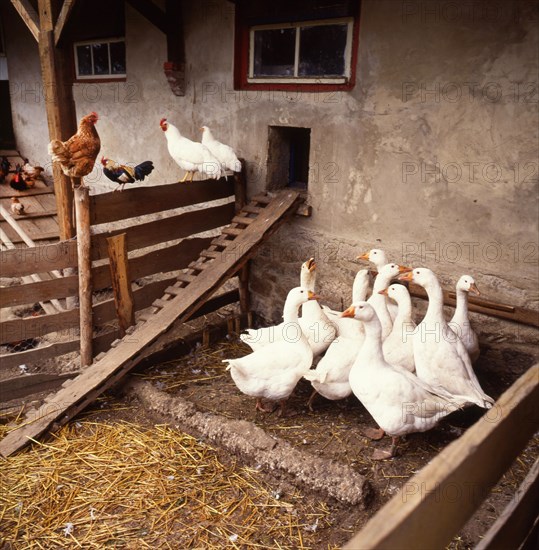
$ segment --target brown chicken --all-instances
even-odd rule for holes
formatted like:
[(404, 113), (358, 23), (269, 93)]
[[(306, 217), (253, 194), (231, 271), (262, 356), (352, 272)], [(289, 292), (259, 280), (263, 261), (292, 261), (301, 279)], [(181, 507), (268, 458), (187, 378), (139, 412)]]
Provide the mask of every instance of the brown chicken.
[[(73, 184), (73, 178), (82, 178), (90, 173), (93, 169), (98, 154), (100, 150), (100, 139), (95, 127), (98, 117), (97, 113), (92, 112), (81, 119), (79, 125), (77, 133), (64, 143), (59, 140), (52, 140), (48, 147), (49, 154), (54, 162), (59, 162), (64, 174), (70, 177)], [(84, 186), (83, 179), (80, 186)]]
[(24, 180), (29, 187), (33, 187), (37, 179), (39, 179), (45, 183), (42, 173), (44, 170), (44, 168), (40, 166), (32, 166), (27, 158), (24, 159), (25, 164), (23, 165), (22, 170)]
[(14, 214), (19, 216), (25, 214), (25, 208), (23, 204), (21, 203), (17, 197), (12, 197), (11, 200), (11, 210)]

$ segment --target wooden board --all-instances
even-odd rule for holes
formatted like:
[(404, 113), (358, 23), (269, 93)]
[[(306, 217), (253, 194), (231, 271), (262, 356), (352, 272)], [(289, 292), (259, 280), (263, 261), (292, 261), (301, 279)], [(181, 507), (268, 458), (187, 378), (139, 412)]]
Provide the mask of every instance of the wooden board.
[(401, 489), (343, 548), (349, 550), (367, 548), (372, 550), (394, 548), (415, 550), (419, 548), (444, 548), (471, 516), (539, 427), (539, 364), (535, 364), (506, 391), (489, 411), (457, 440), (451, 443), (417, 474), (407, 481)]
[(92, 259), (95, 260), (107, 257), (107, 251), (106, 238), (123, 232), (127, 233), (128, 251), (148, 247), (160, 243), (190, 236), (197, 233), (217, 228), (229, 223), (234, 215), (234, 202), (224, 205), (196, 210), (150, 222), (135, 225), (130, 227), (96, 234), (92, 236)]
[(91, 224), (96, 225), (168, 210), (204, 202), (208, 202), (234, 195), (233, 178), (223, 179), (217, 181), (211, 180), (196, 181), (192, 184), (181, 184), (177, 183), (165, 185), (131, 188), (127, 187), (121, 192), (113, 192), (91, 196)]
[(77, 266), (77, 247), (75, 241), (62, 241), (57, 243), (34, 247), (26, 248), (20, 248), (0, 252), (0, 268), (3, 277), (20, 277), (36, 273), (43, 273)]
[(222, 252), (221, 257), (211, 261), (211, 269), (204, 269), (195, 281), (185, 287), (185, 291), (170, 299), (167, 305), (151, 316), (147, 322), (141, 323), (117, 345), (91, 367), (87, 369), (67, 387), (63, 388), (37, 411), (22, 427), (11, 432), (0, 442), (0, 454), (8, 456), (28, 443), (30, 438), (37, 438), (53, 424), (59, 425), (66, 422), (90, 403), (105, 390), (119, 380), (132, 368), (137, 364), (137, 359), (143, 350), (171, 327), (176, 320), (182, 321), (192, 316), (216, 290), (221, 284), (241, 268), (249, 258), (255, 254), (259, 245), (283, 223), (287, 215), (294, 211), (299, 201), (298, 192), (288, 190), (280, 193), (264, 208), (262, 213)]
[(61, 385), (66, 380), (75, 377), (80, 373), (75, 372), (66, 374), (56, 374), (38, 373), (18, 376), (13, 378), (0, 381), (0, 402), (5, 402), (27, 396), (36, 393), (54, 389)]

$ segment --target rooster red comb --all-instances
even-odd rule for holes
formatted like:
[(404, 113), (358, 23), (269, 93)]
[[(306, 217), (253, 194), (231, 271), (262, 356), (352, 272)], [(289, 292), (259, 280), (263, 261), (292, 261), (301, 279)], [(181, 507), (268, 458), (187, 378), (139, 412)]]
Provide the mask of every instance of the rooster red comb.
[(160, 126), (164, 132), (167, 128), (167, 120), (166, 118), (162, 118), (160, 121)]
[(104, 166), (108, 160), (106, 157), (102, 156), (101, 161), (101, 162)]

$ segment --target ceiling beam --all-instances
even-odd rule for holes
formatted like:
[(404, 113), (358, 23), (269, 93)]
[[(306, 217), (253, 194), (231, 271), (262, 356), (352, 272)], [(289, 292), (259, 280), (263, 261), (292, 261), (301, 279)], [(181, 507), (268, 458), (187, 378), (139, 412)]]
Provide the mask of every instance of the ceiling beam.
[(30, 31), (37, 42), (39, 42), (40, 33), (38, 16), (36, 12), (28, 0), (11, 0), (12, 4), (19, 14)]
[(166, 13), (157, 6), (150, 0), (127, 0), (128, 3), (163, 33), (167, 34), (168, 26)]
[(56, 47), (61, 39), (62, 35), (65, 25), (68, 20), (72, 10), (77, 0), (64, 0), (58, 18), (54, 27), (54, 40)]

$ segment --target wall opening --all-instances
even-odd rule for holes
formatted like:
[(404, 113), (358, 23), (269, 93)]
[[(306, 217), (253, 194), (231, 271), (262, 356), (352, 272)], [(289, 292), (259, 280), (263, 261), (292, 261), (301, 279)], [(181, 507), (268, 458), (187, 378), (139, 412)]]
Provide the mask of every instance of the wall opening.
[(307, 190), (308, 186), (310, 146), (310, 140), (311, 128), (270, 126), (269, 130), (268, 151), (267, 190), (280, 189), (288, 187), (298, 189)]

